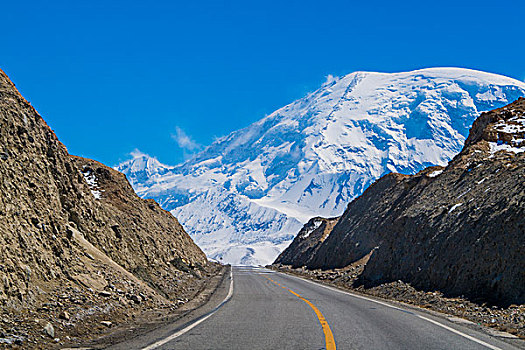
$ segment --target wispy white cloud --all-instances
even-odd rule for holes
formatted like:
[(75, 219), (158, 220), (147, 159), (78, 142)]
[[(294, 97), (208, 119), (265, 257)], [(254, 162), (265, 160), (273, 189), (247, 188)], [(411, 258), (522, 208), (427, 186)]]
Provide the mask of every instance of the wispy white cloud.
[(193, 153), (202, 149), (202, 145), (201, 145), (195, 141), (179, 127), (177, 126), (175, 129), (175, 133), (171, 134), (171, 137), (184, 152)]
[(137, 148), (134, 149), (134, 150), (129, 153), (130, 154), (132, 158), (137, 158), (148, 157), (148, 158), (151, 157), (147, 154), (142, 152)]
[(221, 136), (214, 135), (213, 138), (213, 142), (221, 141), (222, 140), (226, 138), (227, 137), (223, 135)]
[(336, 76), (331, 75), (333, 74), (328, 74), (326, 77), (326, 79), (324, 85), (327, 85), (333, 83), (333, 82), (338, 80), (339, 78)]

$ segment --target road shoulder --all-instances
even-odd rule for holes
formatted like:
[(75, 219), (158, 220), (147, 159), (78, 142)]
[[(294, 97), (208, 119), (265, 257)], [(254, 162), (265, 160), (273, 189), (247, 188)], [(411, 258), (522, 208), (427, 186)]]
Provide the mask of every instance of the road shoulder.
[(328, 280), (322, 280), (313, 275), (306, 273), (302, 273), (292, 270), (271, 267), (272, 270), (309, 282), (358, 297), (368, 299), (380, 303), (386, 304), (390, 307), (408, 310), (423, 314), (443, 324), (455, 327), (466, 328), (485, 335), (489, 337), (494, 338), (521, 349), (525, 349), (525, 341), (516, 336), (469, 320), (455, 315), (452, 313), (447, 313), (420, 306), (416, 304), (409, 304), (399, 300), (387, 298), (379, 295), (365, 293), (360, 289), (358, 290), (333, 283)]
[(120, 326), (111, 333), (84, 345), (87, 349), (123, 349), (127, 350), (131, 349), (142, 348), (158, 340), (166, 337), (207, 314), (216, 308), (225, 298), (229, 291), (231, 266), (228, 265), (223, 268), (220, 274), (213, 276), (203, 289), (191, 300), (174, 311), (161, 309), (148, 311), (137, 317), (133, 323)]

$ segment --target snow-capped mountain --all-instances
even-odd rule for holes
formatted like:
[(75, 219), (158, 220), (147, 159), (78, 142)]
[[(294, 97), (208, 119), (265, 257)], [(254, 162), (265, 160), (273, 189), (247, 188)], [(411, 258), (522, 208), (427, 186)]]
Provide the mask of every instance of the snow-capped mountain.
[(525, 94), (525, 83), (498, 75), (460, 68), (434, 68), (401, 73), (355, 72), (340, 78), (331, 78), (317, 90), (243, 129), (236, 131), (216, 141), (189, 161), (174, 167), (162, 165), (155, 159), (139, 153), (116, 168), (128, 176), (139, 196), (154, 198), (175, 215), (209, 257), (236, 264), (268, 264), (285, 248), (308, 219), (315, 216), (329, 217), (341, 215), (349, 201), (359, 195), (375, 180), (387, 172), (413, 174), (430, 165), (444, 165), (460, 151), (473, 121), (482, 112), (502, 106)]

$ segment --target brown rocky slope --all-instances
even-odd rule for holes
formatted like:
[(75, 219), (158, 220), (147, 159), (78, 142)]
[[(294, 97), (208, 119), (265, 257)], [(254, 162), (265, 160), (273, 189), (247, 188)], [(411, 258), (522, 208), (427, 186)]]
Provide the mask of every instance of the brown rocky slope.
[[(177, 279), (188, 274), (200, 277), (202, 269), (206, 266), (207, 262), (205, 255), (193, 242), (176, 219), (168, 212), (164, 210), (152, 199), (145, 200), (137, 196), (124, 175), (113, 169), (93, 160), (73, 156), (73, 161), (87, 179), (96, 195), (111, 219), (108, 233), (115, 244), (107, 244), (106, 253), (111, 256), (114, 261), (146, 282), (166, 297), (174, 299), (177, 295)], [(99, 237), (93, 237), (94, 242)]]
[(312, 255), (306, 257), (285, 251), (283, 255), (298, 255), (295, 259), (305, 261), (308, 269), (331, 269), (349, 266), (371, 254), (356, 284), (371, 287), (400, 280), (422, 291), (440, 291), (449, 296), (465, 296), (474, 301), (487, 301), (502, 305), (525, 303), (525, 154), (525, 99), (521, 98), (510, 105), (481, 115), (475, 122), (463, 149), (445, 168), (435, 167), (428, 168), (413, 176), (389, 174), (376, 181), (364, 194), (352, 202), (333, 229)]
[(170, 307), (174, 301), (180, 304), (197, 294), (212, 269), (204, 254), (193, 242), (174, 217), (152, 201), (139, 199), (123, 175), (97, 162), (70, 156), (64, 146), (33, 107), (21, 96), (7, 76), (0, 69), (0, 265), (0, 344), (20, 344), (25, 348), (42, 348), (58, 346), (62, 343), (74, 343), (102, 332), (110, 323), (100, 324), (101, 320), (123, 321), (133, 316), (133, 312), (156, 307)]

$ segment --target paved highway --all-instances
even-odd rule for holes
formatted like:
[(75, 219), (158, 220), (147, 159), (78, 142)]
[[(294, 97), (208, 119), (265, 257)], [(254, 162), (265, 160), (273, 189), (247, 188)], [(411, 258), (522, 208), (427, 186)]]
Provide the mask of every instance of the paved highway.
[[(140, 337), (114, 348), (164, 349), (390, 349), (517, 349), (511, 344), (479, 331), (475, 326), (456, 322), (418, 310), (407, 309), (388, 303), (344, 292), (295, 277), (260, 268), (234, 267), (232, 288), (225, 294), (224, 303), (197, 319), (170, 331), (158, 332), (148, 337)], [(524, 342), (516, 341), (518, 346)]]

